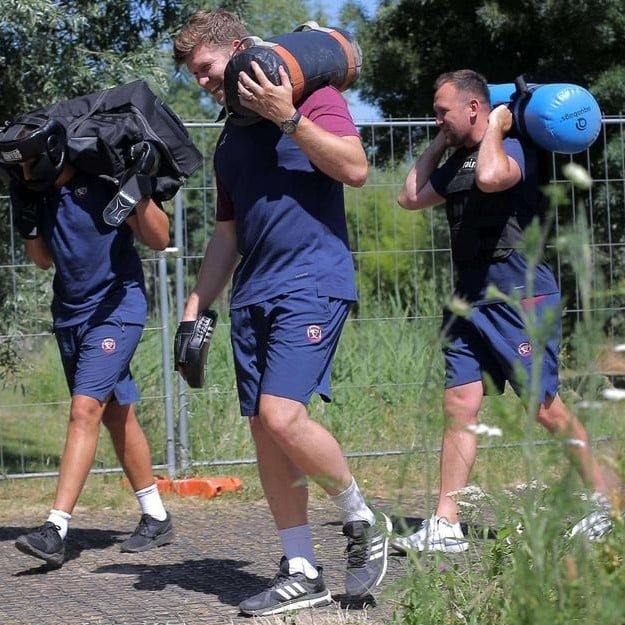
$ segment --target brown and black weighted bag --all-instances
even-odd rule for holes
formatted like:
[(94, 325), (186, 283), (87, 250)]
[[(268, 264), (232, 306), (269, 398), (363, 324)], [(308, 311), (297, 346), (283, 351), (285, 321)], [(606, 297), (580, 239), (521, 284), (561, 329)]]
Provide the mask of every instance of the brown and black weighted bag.
[(280, 35), (264, 41), (257, 37), (249, 37), (243, 40), (240, 49), (231, 59), (225, 69), (224, 83), (225, 95), (225, 107), (229, 118), (235, 125), (249, 125), (257, 122), (261, 119), (256, 113), (240, 104), (237, 89), (238, 76), (241, 71), (245, 71), (250, 77), (255, 78), (250, 66), (252, 61), (256, 61), (273, 84), (280, 84), (278, 68), (281, 64), (288, 73), (293, 89), (293, 98), (294, 104), (320, 87), (331, 85), (342, 91), (346, 90), (358, 77), (362, 63), (362, 54), (359, 45), (351, 34), (342, 29), (321, 27), (315, 22), (305, 22), (293, 32)]

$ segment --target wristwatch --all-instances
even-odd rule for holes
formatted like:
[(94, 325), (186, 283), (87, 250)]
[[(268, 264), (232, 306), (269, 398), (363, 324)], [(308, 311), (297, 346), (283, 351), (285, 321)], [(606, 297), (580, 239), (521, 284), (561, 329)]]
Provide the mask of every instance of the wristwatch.
[(292, 117), (282, 122), (279, 127), (282, 133), (289, 135), (293, 134), (295, 132), (297, 125), (300, 120), (302, 116), (301, 112), (297, 109)]

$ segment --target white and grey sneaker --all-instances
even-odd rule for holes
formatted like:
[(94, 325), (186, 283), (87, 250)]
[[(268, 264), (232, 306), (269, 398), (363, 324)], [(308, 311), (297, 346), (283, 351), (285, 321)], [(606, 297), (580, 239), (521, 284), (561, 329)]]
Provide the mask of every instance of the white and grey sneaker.
[(397, 537), (391, 541), (391, 546), (400, 553), (405, 554), (411, 551), (438, 551), (454, 553), (466, 551), (469, 545), (463, 534), (460, 523), (452, 524), (445, 518), (433, 514), (431, 518), (424, 520), (420, 529), (415, 533), (406, 537)]
[(375, 511), (375, 522), (373, 526), (364, 521), (354, 521), (346, 523), (343, 527), (343, 533), (349, 540), (346, 548), (347, 560), (345, 583), (346, 594), (353, 597), (363, 596), (368, 594), (380, 584), (386, 573), (387, 568), (389, 539), (392, 529), (392, 524), (388, 516), (381, 512)]
[(613, 525), (611, 517), (612, 513), (612, 505), (606, 496), (601, 493), (595, 493), (589, 497), (594, 509), (574, 525), (568, 533), (569, 538), (580, 536), (584, 537), (591, 542), (603, 537), (611, 530)]
[(280, 562), (279, 570), (267, 590), (261, 592), (241, 602), (238, 607), (243, 614), (251, 616), (256, 616), (278, 614), (308, 608), (326, 606), (331, 603), (331, 594), (324, 583), (322, 567), (317, 567), (318, 577), (310, 580), (302, 572), (290, 573), (288, 559), (283, 556)]

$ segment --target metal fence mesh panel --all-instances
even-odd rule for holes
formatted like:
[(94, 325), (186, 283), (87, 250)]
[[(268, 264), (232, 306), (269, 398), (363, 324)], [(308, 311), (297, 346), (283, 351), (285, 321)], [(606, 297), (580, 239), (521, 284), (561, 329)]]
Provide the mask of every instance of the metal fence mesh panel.
[[(244, 420), (239, 416), (228, 339), (228, 312), (219, 321), (220, 340), (216, 340), (209, 353), (209, 372), (219, 369), (233, 384), (217, 388), (210, 383), (200, 391), (187, 389), (172, 369), (170, 344), (185, 296), (193, 285), (213, 223), (215, 187), (212, 172), (212, 155), (221, 124), (190, 123), (186, 126), (199, 149), (207, 156), (202, 170), (194, 174), (167, 209), (172, 223), (172, 248), (159, 255), (141, 247), (150, 300), (150, 318), (131, 368), (143, 395), (137, 411), (149, 434), (155, 466), (172, 472), (196, 464), (230, 464), (253, 461), (253, 452)], [(453, 275), (444, 210), (428, 210), (419, 215), (400, 209), (395, 200), (411, 162), (431, 138), (435, 126), (431, 120), (373, 122), (360, 125), (372, 168), (364, 188), (345, 190), (352, 248), (361, 300), (348, 324), (374, 327), (383, 334), (384, 324), (409, 319), (417, 327), (438, 327), (442, 307), (450, 293)], [(607, 341), (618, 342), (623, 335), (623, 268), (625, 264), (625, 138), (623, 117), (604, 118), (600, 137), (589, 151), (572, 156), (552, 155), (550, 176), (562, 193), (555, 202), (556, 210), (548, 253), (565, 298), (565, 336), (585, 314), (601, 315), (603, 334)], [(22, 240), (14, 232), (4, 244), (0, 280), (4, 325), (0, 330), (0, 345), (22, 357), (17, 368), (7, 370), (0, 393), (0, 476), (8, 477), (56, 475), (67, 423), (69, 397), (51, 327), (50, 306), (52, 273), (39, 270), (24, 257)], [(588, 243), (580, 242), (580, 256), (588, 258), (603, 296), (589, 298), (579, 272), (561, 254), (558, 239), (573, 236), (571, 228), (587, 220)], [(335, 371), (334, 398), (344, 393), (410, 393), (424, 381), (416, 379), (371, 379), (366, 388)], [(579, 191), (561, 175), (562, 165), (572, 160), (588, 169), (595, 183), (588, 192)], [(102, 437), (94, 471), (120, 471), (109, 443)], [(401, 454), (401, 449), (381, 449), (375, 445), (351, 450), (354, 455)], [(40, 357), (53, 369), (43, 382), (35, 379), (32, 364)], [(212, 434), (216, 422), (230, 433), (217, 439)], [(0, 195), (0, 210), (10, 216), (8, 197)], [(237, 456), (231, 450), (244, 448), (250, 453)], [(226, 294), (219, 306), (227, 311)]]

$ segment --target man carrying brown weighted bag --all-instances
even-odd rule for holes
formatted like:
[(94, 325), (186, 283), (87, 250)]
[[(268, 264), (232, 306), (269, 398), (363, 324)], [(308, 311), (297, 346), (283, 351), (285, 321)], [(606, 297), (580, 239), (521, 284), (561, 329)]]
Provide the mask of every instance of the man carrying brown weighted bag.
[[(258, 122), (242, 126), (227, 118), (214, 155), (217, 191), (216, 221), (195, 286), (187, 301), (182, 321), (192, 321), (220, 295), (234, 271), (230, 308), (231, 333), (241, 414), (248, 417), (256, 448), (260, 479), (278, 530), (284, 554), (272, 586), (240, 603), (240, 610), (247, 615), (265, 615), (330, 604), (331, 596), (316, 562), (307, 514), (307, 475), (319, 483), (343, 513), (343, 532), (347, 539), (346, 593), (356, 596), (368, 595), (381, 581), (386, 571), (390, 521), (384, 514), (374, 513), (364, 500), (333, 434), (309, 417), (307, 405), (314, 392), (329, 402), (332, 361), (346, 317), (356, 297), (353, 263), (348, 242), (342, 185), (363, 186), (368, 172), (367, 158), (345, 101), (336, 88), (324, 86), (294, 103), (292, 86), (284, 66), (279, 66), (279, 84), (273, 83), (254, 60), (248, 70), (234, 75), (238, 103), (258, 115)], [(227, 104), (226, 67), (248, 33), (235, 15), (224, 11), (200, 11), (192, 16), (174, 42), (176, 62), (186, 65), (202, 88), (221, 105)]]

